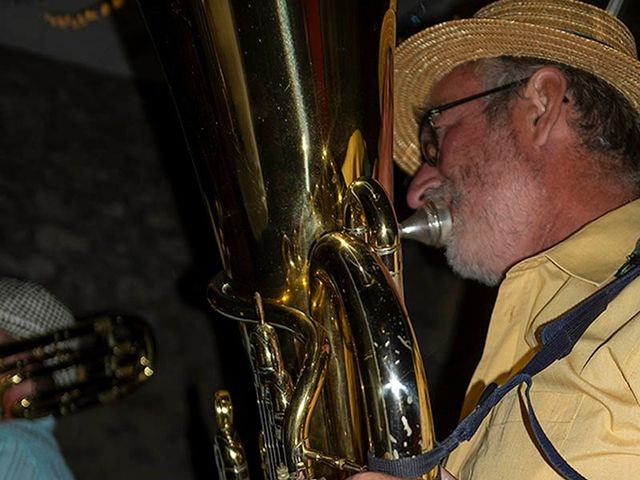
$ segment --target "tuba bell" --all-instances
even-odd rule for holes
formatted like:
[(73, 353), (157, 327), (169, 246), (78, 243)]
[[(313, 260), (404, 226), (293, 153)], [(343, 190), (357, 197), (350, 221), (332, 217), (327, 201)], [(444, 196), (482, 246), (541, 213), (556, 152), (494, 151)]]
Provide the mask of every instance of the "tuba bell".
[[(252, 369), (260, 421), (259, 441), (262, 466), (266, 479), (344, 478), (366, 468), (367, 456), (402, 459), (432, 449), (433, 433), (425, 375), (416, 341), (402, 298), (399, 228), (385, 188), (371, 177), (373, 159), (389, 155), (391, 127), (390, 98), (395, 2), (342, 0), (173, 0), (166, 2), (140, 0), (141, 8), (164, 69), (177, 108), (213, 228), (224, 269), (208, 286), (208, 299), (215, 310), (238, 322)], [(223, 479), (248, 479), (246, 456), (233, 427), (233, 407), (226, 391), (216, 394), (216, 459)]]

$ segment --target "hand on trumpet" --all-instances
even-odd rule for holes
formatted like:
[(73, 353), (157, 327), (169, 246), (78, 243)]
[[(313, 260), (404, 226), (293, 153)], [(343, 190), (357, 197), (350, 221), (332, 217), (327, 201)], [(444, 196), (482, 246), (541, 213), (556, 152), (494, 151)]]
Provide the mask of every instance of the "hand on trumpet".
[(30, 282), (9, 278), (0, 278), (0, 421), (11, 418), (37, 418), (52, 415), (68, 415), (82, 408), (119, 398), (148, 380), (154, 373), (155, 343), (152, 330), (141, 318), (131, 315), (97, 315), (76, 321), (71, 311), (42, 287)]
[[(31, 380), (22, 381), (15, 385), (10, 376), (0, 378), (0, 412), (2, 412), (2, 417), (0, 420), (13, 418), (11, 406), (20, 399), (32, 394), (35, 386)], [(0, 345), (14, 341), (12, 336), (4, 330), (0, 329)], [(9, 362), (15, 361), (17, 358), (2, 359)]]
[(11, 348), (20, 340), (35, 336), (48, 330), (72, 325), (75, 319), (69, 309), (42, 286), (28, 281), (9, 277), (0, 277), (0, 421), (17, 417), (16, 412), (21, 400), (32, 396), (38, 388), (54, 382), (51, 376), (43, 376), (37, 381), (29, 375), (31, 370), (30, 364), (33, 354), (33, 350)]
[[(365, 473), (360, 473), (348, 478), (347, 480), (404, 480), (400, 478), (395, 477), (381, 473), (373, 472), (363, 472)], [(439, 480), (456, 480), (456, 478), (445, 469), (441, 467)]]

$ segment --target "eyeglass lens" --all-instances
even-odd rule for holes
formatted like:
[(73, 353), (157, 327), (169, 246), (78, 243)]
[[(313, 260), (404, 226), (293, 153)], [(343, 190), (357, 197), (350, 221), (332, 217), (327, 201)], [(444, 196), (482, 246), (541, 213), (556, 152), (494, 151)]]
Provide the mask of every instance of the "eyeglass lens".
[(423, 120), (420, 130), (420, 145), (423, 161), (430, 166), (436, 166), (438, 162), (439, 151), (437, 135), (431, 119), (429, 115), (426, 115)]

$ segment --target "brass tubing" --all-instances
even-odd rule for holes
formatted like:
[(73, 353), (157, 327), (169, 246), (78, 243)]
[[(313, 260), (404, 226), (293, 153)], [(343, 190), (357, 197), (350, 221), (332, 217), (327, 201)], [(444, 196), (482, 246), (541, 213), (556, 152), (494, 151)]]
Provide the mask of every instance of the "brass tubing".
[(384, 266), (368, 245), (357, 239), (343, 233), (330, 233), (322, 237), (312, 249), (310, 265), (311, 288), (313, 292), (318, 286), (317, 282), (329, 278), (331, 288), (340, 293), (353, 331), (357, 360), (363, 385), (366, 411), (369, 422), (370, 452), (375, 456), (387, 458), (401, 458), (418, 454), (431, 449), (433, 442), (433, 432), (425, 377), (417, 344), (406, 312), (390, 282)]
[[(309, 437), (309, 422), (313, 414), (326, 372), (327, 363), (330, 352), (325, 336), (319, 326), (299, 311), (295, 309), (263, 300), (264, 319), (268, 319), (269, 324), (292, 333), (306, 348), (303, 364), (298, 374), (296, 386), (288, 407), (284, 423), (284, 437), (290, 471), (296, 471), (304, 466), (304, 452), (305, 442)], [(235, 296), (231, 287), (224, 280), (223, 275), (218, 275), (209, 285), (208, 294), (210, 305), (220, 313), (234, 319), (258, 324), (260, 320), (253, 303), (243, 297)]]
[(352, 183), (348, 188), (343, 207), (343, 219), (345, 231), (362, 239), (372, 247), (388, 270), (401, 297), (403, 297), (402, 272), (402, 256), (398, 226), (396, 215), (384, 189), (376, 180), (365, 178), (361, 178)]

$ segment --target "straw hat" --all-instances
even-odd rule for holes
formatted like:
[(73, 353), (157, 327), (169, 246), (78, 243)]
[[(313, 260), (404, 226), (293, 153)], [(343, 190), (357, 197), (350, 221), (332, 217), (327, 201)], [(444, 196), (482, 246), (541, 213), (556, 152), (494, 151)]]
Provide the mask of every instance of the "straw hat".
[(501, 56), (534, 57), (568, 65), (588, 72), (604, 80), (625, 96), (636, 110), (640, 111), (640, 63), (637, 59), (636, 48), (633, 36), (624, 24), (603, 10), (575, 0), (499, 0), (478, 11), (473, 18), (446, 22), (426, 29), (409, 38), (398, 47), (395, 58), (395, 124), (394, 128), (395, 146), (394, 156), (397, 163), (407, 173), (414, 174), (421, 164), (417, 140), (417, 112), (424, 108), (432, 88), (455, 67), (470, 61)]

